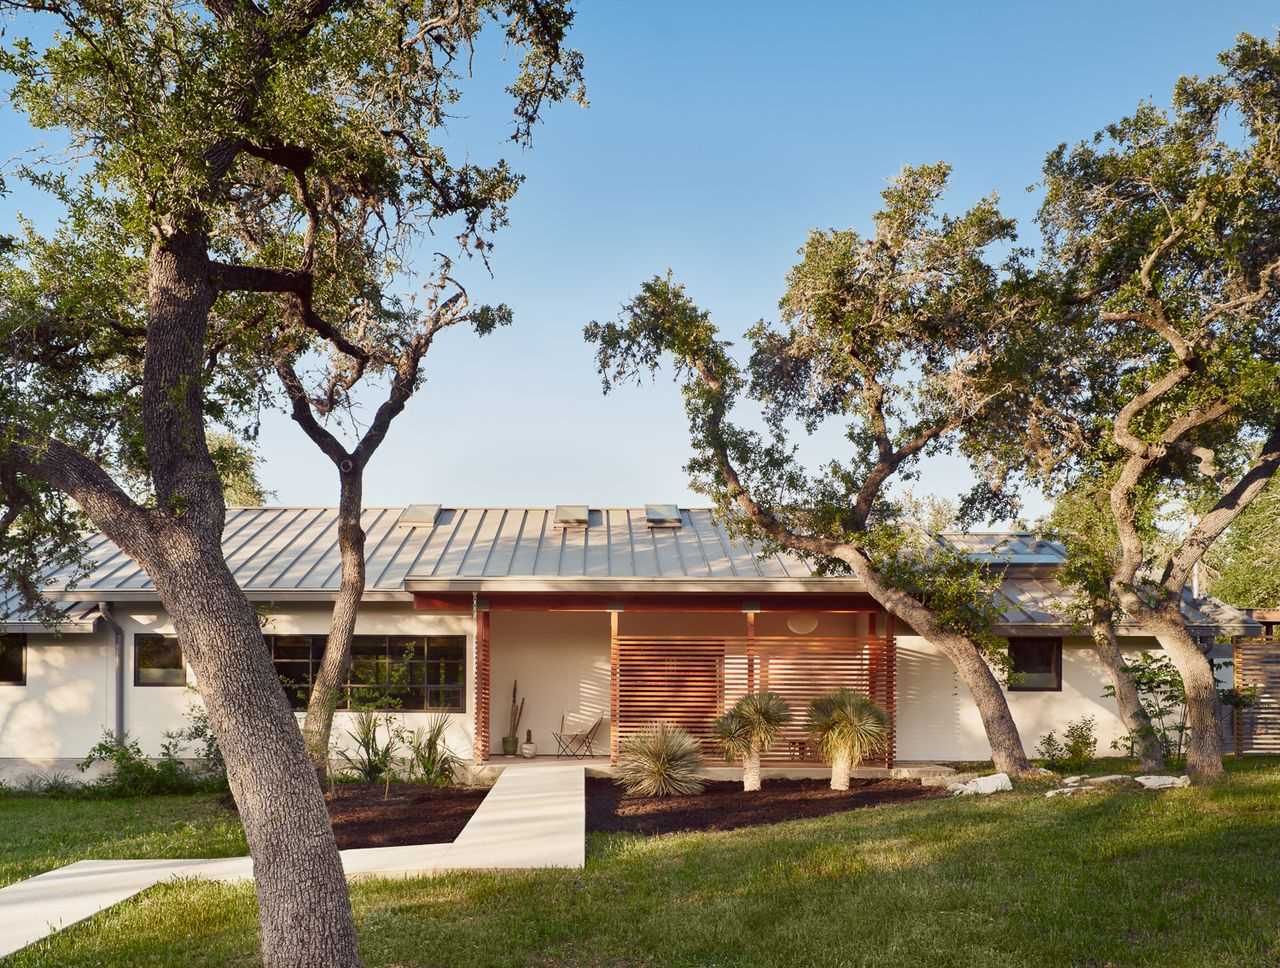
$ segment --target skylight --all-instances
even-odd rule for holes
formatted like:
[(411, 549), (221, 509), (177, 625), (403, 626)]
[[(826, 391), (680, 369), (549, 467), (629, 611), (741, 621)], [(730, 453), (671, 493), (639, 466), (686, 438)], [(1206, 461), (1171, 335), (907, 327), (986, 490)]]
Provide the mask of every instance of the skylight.
[(645, 511), (646, 522), (649, 527), (658, 528), (680, 528), (684, 524), (678, 506), (674, 504), (645, 504)]
[(428, 527), (433, 526), (441, 507), (439, 504), (410, 504), (405, 507), (396, 521), (396, 526), (409, 527)]
[(554, 519), (555, 526), (563, 528), (580, 527), (586, 527), (589, 522), (589, 507), (585, 505), (556, 505)]

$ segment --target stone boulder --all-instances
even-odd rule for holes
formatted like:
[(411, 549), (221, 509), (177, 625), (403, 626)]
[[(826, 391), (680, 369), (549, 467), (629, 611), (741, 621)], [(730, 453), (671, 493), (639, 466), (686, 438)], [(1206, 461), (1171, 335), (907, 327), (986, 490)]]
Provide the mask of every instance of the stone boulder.
[(1011, 791), (1013, 787), (1008, 774), (1002, 772), (990, 775), (977, 777), (964, 783), (949, 783), (948, 788), (954, 796), (975, 795), (987, 795), (1004, 791)]
[(1188, 787), (1191, 783), (1189, 776), (1151, 775), (1144, 775), (1135, 778), (1137, 782), (1147, 789), (1158, 790), (1164, 789)]

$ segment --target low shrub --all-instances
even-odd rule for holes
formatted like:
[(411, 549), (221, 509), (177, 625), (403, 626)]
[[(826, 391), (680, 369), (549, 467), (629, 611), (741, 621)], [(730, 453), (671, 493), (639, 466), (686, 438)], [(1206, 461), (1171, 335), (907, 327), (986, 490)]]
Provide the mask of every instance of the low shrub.
[(1085, 716), (1068, 724), (1064, 731), (1063, 740), (1059, 740), (1055, 732), (1051, 731), (1042, 737), (1036, 749), (1050, 769), (1078, 770), (1087, 767), (1095, 757), (1097, 748), (1096, 721), (1093, 716)]
[(621, 745), (616, 781), (631, 795), (648, 796), (690, 795), (703, 792), (704, 784), (699, 774), (702, 764), (701, 748), (698, 742), (680, 727), (665, 723), (656, 723), (642, 731), (627, 737)]
[(398, 732), (389, 716), (385, 722), (386, 742), (381, 739), (384, 726), (384, 718), (370, 709), (358, 712), (354, 719), (354, 729), (347, 731), (347, 735), (355, 743), (352, 749), (338, 748), (338, 756), (344, 765), (343, 772), (354, 776), (358, 782), (372, 784), (389, 780), (393, 772), (394, 758), (399, 746)]
[(120, 738), (105, 730), (103, 736), (78, 766), (83, 773), (98, 763), (109, 764), (109, 771), (81, 787), (83, 791), (111, 797), (128, 797), (197, 792), (217, 785), (192, 770), (180, 759), (181, 743), (170, 735), (165, 739), (159, 759), (153, 760), (144, 755), (137, 740), (130, 739), (127, 734)]
[(401, 731), (400, 741), (409, 753), (410, 778), (433, 786), (448, 786), (455, 782), (460, 760), (447, 746), (445, 739), (450, 718), (445, 714), (436, 714), (431, 717), (425, 726), (420, 726), (410, 733), (406, 730)]

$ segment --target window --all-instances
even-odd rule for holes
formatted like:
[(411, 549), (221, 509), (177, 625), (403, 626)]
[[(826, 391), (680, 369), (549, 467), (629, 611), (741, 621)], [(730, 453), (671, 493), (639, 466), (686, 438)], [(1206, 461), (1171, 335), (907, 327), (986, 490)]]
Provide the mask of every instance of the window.
[(1009, 640), (1009, 655), (1011, 663), (1008, 688), (1012, 691), (1061, 691), (1062, 640), (1058, 638), (1029, 638), (1013, 638)]
[[(353, 637), (351, 667), (339, 701), (339, 709), (364, 708), (412, 711), (465, 711), (465, 636), (358, 636)], [(267, 636), (274, 664), (289, 699), (295, 709), (306, 708), (312, 684), (323, 657), (326, 640), (325, 636)]]
[(26, 686), (26, 670), (25, 666), (27, 639), (25, 634), (11, 633), (0, 635), (0, 685)]
[(187, 682), (186, 669), (180, 645), (175, 637), (152, 634), (138, 634), (135, 638), (134, 686), (185, 686)]

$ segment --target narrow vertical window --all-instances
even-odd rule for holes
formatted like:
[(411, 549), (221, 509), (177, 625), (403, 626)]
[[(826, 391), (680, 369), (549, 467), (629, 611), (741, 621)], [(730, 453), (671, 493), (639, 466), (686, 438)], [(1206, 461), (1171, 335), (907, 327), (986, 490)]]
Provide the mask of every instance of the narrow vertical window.
[(0, 685), (19, 686), (26, 686), (26, 660), (27, 638), (25, 634), (18, 633), (0, 634)]

